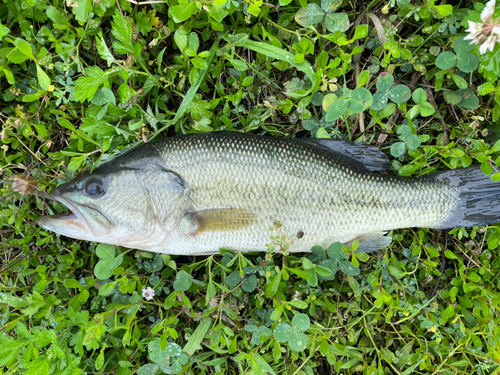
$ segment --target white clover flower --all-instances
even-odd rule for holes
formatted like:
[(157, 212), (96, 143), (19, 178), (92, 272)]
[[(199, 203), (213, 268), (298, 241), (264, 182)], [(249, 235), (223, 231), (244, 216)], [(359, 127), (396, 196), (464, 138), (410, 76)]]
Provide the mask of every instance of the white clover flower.
[(494, 13), (496, 2), (495, 0), (491, 0), (487, 2), (486, 5), (481, 14), (481, 19), (483, 22), (487, 22), (490, 18), (492, 18)]
[(154, 289), (150, 288), (152, 287), (142, 288), (142, 295), (144, 299), (148, 300), (152, 300), (155, 295)]
[(486, 40), (486, 41), (481, 44), (480, 49), (480, 53), (482, 54), (486, 53), (487, 50), (493, 51), (495, 43), (498, 38), (498, 35), (494, 34), (491, 34)]

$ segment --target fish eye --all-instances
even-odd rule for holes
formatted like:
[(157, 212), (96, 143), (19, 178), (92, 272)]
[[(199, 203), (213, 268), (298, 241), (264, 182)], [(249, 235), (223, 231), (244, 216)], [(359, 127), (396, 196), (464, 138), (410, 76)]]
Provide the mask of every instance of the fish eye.
[(85, 187), (85, 191), (88, 196), (92, 198), (98, 198), (105, 194), (105, 190), (104, 185), (102, 180), (97, 178), (92, 178), (94, 179), (89, 180)]

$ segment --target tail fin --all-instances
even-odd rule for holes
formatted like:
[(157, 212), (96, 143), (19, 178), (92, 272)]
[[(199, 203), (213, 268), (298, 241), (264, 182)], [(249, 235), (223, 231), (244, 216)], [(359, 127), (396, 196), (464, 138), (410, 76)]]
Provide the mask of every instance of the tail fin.
[(444, 229), (494, 224), (500, 221), (500, 182), (495, 182), (491, 180), (490, 176), (486, 176), (479, 167), (472, 167), (442, 172), (432, 176), (432, 177), (458, 190), (460, 200), (455, 210), (444, 222), (438, 229)]

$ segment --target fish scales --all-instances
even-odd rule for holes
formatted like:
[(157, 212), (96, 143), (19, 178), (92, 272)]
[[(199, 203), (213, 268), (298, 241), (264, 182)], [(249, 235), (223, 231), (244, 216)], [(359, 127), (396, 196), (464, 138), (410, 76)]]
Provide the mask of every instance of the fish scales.
[[(179, 253), (187, 254), (196, 248), (200, 253), (217, 252), (221, 247), (243, 251), (262, 249), (270, 242), (270, 235), (284, 234), (287, 240), (294, 242), (289, 246), (291, 252), (308, 251), (315, 245), (327, 246), (334, 241), (347, 242), (363, 234), (411, 226), (437, 226), (456, 206), (457, 194), (452, 188), (446, 189), (436, 182), (424, 180), (402, 181), (398, 178), (360, 171), (333, 153), (309, 143), (262, 137), (243, 137), (237, 134), (224, 137), (210, 134), (202, 137), (186, 137), (153, 144), (170, 169), (179, 174), (190, 188), (192, 200), (197, 210), (224, 208), (244, 208), (256, 213), (255, 224), (240, 230), (202, 233), (195, 236), (186, 235), (187, 230), (175, 232), (167, 241), (153, 250), (161, 252), (163, 248), (176, 249)], [(278, 221), (282, 227), (271, 233), (269, 228)], [(303, 233), (302, 238), (297, 238), (298, 232)]]

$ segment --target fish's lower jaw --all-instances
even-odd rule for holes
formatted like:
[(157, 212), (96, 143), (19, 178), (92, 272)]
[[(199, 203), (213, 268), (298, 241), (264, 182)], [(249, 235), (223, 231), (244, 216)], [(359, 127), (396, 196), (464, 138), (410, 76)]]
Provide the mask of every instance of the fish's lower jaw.
[(79, 217), (72, 213), (64, 214), (48, 216), (41, 216), (38, 220), (38, 225), (45, 229), (49, 230), (61, 235), (82, 240), (92, 241), (96, 241), (97, 239), (93, 234), (88, 231), (87, 227)]

